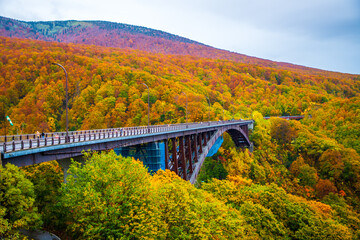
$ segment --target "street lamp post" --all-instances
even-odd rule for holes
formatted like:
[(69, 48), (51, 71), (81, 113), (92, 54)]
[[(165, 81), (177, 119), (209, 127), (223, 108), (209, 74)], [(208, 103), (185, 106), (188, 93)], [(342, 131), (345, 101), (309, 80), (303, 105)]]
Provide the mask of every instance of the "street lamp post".
[(4, 115), (4, 119), (5, 133), (4, 143), (5, 142), (4, 144), (6, 145), (7, 135), (6, 137), (7, 133), (6, 122), (6, 114)]
[(209, 99), (206, 95), (205, 97), (207, 98), (209, 106), (208, 111), (208, 120), (210, 123), (210, 109), (211, 105), (209, 104), (211, 104)]
[(149, 126), (150, 124), (149, 123), (150, 109), (149, 94), (149, 88), (145, 83), (141, 83), (146, 86), (148, 90), (148, 133), (150, 131)]
[(68, 127), (68, 75), (66, 70), (61, 64), (57, 63), (51, 63), (58, 66), (62, 68), (65, 73), (66, 79), (66, 84), (65, 88), (66, 94), (66, 134), (65, 141), (66, 143), (69, 142)]
[(183, 92), (182, 92), (186, 97), (186, 124), (188, 121), (188, 103), (187, 94)]
[(222, 102), (222, 119), (224, 122), (224, 102), (222, 100), (221, 104)]

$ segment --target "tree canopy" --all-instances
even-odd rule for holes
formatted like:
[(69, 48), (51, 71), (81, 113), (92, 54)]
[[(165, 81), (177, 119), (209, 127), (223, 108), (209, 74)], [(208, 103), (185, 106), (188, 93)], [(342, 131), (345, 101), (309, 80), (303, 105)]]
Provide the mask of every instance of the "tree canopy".
[(11, 239), (14, 238), (20, 238), (19, 229), (35, 229), (40, 227), (42, 223), (40, 214), (39, 214), (35, 205), (35, 198), (34, 187), (31, 181), (26, 178), (24, 173), (17, 167), (11, 164), (7, 163), (5, 167), (0, 166), (0, 236)]

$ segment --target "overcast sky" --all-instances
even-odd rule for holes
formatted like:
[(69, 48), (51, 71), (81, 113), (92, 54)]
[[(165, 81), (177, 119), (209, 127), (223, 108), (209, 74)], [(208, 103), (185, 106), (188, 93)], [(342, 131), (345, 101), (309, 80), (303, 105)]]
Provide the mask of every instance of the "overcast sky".
[(360, 74), (360, 0), (176, 0), (31, 0), (0, 0), (0, 15), (6, 17), (27, 21), (76, 20), (102, 20), (137, 25), (164, 31), (191, 39), (214, 47), (266, 59), (291, 63), (328, 70), (349, 73)]

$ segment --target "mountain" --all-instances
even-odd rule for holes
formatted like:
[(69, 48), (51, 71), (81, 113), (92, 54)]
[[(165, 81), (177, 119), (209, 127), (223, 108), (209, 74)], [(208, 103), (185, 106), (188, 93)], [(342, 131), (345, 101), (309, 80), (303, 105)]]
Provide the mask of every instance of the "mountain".
[[(59, 21), (29, 22), (21, 21), (0, 17), (0, 36), (10, 37), (25, 38), (37, 40), (54, 41), (69, 43), (85, 44), (119, 48), (128, 49), (134, 49), (147, 51), (156, 53), (180, 55), (188, 55), (211, 58), (227, 54), (240, 61), (249, 63), (254, 62), (256, 58), (248, 57), (244, 55), (232, 53), (226, 51), (213, 48), (186, 38), (153, 29), (125, 24), (102, 21)], [(270, 61), (258, 59), (258, 61), (262, 61), (266, 62), (270, 65)]]
[(219, 49), (185, 38), (165, 32), (144, 27), (104, 21), (51, 21), (29, 22), (16, 20), (0, 16), (0, 36), (59, 42), (70, 43), (93, 45), (126, 49), (133, 49), (146, 51), (154, 53), (177, 55), (189, 55), (204, 58), (229, 60), (238, 62), (282, 69), (286, 69), (311, 74), (334, 75), (334, 73), (313, 68), (306, 67), (289, 63), (277, 62)]

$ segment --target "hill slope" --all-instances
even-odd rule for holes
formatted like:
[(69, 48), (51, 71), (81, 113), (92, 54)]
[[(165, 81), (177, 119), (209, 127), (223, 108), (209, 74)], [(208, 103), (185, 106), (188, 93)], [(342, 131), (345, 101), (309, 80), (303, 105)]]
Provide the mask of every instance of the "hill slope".
[[(185, 55), (190, 55), (204, 57), (212, 57), (221, 53), (225, 54), (229, 54), (229, 52), (216, 49), (194, 41), (178, 36), (161, 31), (138, 26), (102, 21), (57, 21), (35, 22), (26, 22), (0, 17), (0, 36), (23, 38), (50, 41), (55, 41), (69, 43), (76, 43), (112, 47), (142, 50), (147, 51), (166, 54)], [(248, 63), (254, 61), (255, 58), (248, 57), (240, 54), (233, 54), (237, 59)], [(258, 60), (270, 63), (272, 62), (258, 59)]]
[(205, 58), (221, 59), (283, 69), (294, 70), (309, 74), (334, 75), (335, 73), (288, 63), (276, 62), (219, 49), (214, 48), (179, 36), (148, 28), (118, 23), (102, 21), (56, 21), (28, 22), (11, 19), (0, 16), (0, 36), (22, 38), (69, 43), (73, 43), (113, 47), (125, 49), (134, 49), (157, 53), (177, 55), (188, 55)]

